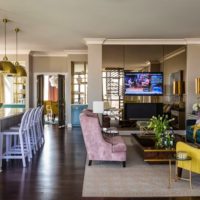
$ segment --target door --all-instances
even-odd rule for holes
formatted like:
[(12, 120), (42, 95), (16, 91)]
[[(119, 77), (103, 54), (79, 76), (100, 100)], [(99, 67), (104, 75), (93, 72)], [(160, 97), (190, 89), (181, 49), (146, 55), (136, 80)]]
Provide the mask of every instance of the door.
[(63, 75), (58, 75), (58, 122), (59, 128), (64, 127), (65, 125), (65, 76)]
[(37, 78), (37, 106), (42, 106), (44, 101), (44, 75), (38, 75)]

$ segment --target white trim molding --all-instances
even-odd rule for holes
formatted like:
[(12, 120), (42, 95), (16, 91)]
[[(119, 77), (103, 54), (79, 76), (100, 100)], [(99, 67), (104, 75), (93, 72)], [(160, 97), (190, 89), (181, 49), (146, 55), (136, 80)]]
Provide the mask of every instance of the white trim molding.
[(83, 39), (86, 45), (95, 44), (104, 44), (104, 43), (106, 39), (107, 38), (85, 38)]
[(31, 51), (31, 53), (30, 54), (34, 57), (66, 57), (66, 53), (63, 51)]
[[(26, 55), (30, 54), (31, 50), (18, 50), (18, 55)], [(7, 50), (6, 53), (7, 55), (11, 54), (9, 55), (16, 55), (16, 50)], [(5, 51), (4, 50), (0, 50), (0, 55), (4, 55), (5, 53)]]
[(194, 38), (170, 39), (147, 39), (115, 39), (97, 38), (84, 38), (84, 41), (86, 45), (91, 44), (95, 44), (112, 45), (179, 45), (196, 44), (200, 44), (200, 38)]
[(104, 41), (104, 45), (176, 45), (174, 44), (179, 45), (184, 45), (186, 44), (186, 40), (184, 39), (107, 39)]
[(88, 50), (65, 50), (63, 51), (67, 54), (65, 55), (79, 55), (77, 54), (81, 55), (88, 54)]
[(187, 44), (195, 44), (193, 45), (198, 44), (196, 45), (200, 44), (200, 38), (186, 38)]

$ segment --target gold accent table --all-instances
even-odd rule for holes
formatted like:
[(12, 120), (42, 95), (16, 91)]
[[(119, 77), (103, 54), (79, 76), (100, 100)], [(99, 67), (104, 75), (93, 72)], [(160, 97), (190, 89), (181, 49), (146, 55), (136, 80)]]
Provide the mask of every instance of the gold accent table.
[[(181, 159), (177, 157), (169, 159), (169, 188), (171, 188), (172, 178), (172, 164), (171, 166), (172, 162), (176, 161), (175, 162), (175, 181), (180, 180), (189, 181), (190, 189), (192, 189), (192, 179), (191, 175), (192, 161), (191, 163), (192, 159), (189, 155), (187, 158), (183, 159)], [(190, 162), (189, 178), (186, 178), (178, 177), (178, 170), (177, 163), (180, 162)]]

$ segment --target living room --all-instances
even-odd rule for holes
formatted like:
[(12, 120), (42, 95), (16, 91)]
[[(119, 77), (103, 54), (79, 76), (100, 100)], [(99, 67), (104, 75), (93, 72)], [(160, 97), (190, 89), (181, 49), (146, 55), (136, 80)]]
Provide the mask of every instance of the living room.
[[(200, 174), (199, 165), (199, 152), (200, 134), (198, 124), (198, 120), (200, 84), (200, 59), (199, 2), (183, 0), (174, 2), (154, 0), (150, 2), (146, 0), (126, 1), (90, 1), (78, 2), (70, 0), (50, 1), (42, 1), (38, 4), (34, 2), (22, 0), (21, 4), (16, 1), (3, 1), (0, 11), (0, 26), (4, 31), (0, 36), (2, 43), (0, 50), (0, 98), (1, 108), (0, 116), (0, 191), (2, 199), (136, 199), (172, 199), (180, 200), (199, 199)], [(26, 70), (26, 76), (22, 78), (7, 72), (2, 64), (6, 58), (13, 63), (18, 62)], [(55, 113), (52, 105), (53, 99), (44, 98), (44, 92), (48, 97), (49, 93), (45, 88), (44, 84), (45, 75), (50, 78), (56, 76), (58, 80), (51, 85), (57, 92)], [(52, 101), (48, 108), (49, 114), (47, 118), (48, 123), (42, 126), (42, 109), (47, 112), (44, 100)], [(23, 127), (24, 145), (20, 145), (20, 133), (18, 125)], [(20, 28), (18, 41), (14, 36), (16, 27)], [(25, 160), (19, 152), (19, 148), (23, 149), (26, 155)], [(9, 154), (10, 147), (16, 147), (14, 153)], [(12, 86), (12, 91), (6, 87), (9, 80), (13, 80), (7, 85)], [(10, 98), (20, 96), (13, 101), (7, 98), (8, 93)], [(2, 19), (8, 19), (5, 25)], [(27, 121), (23, 119), (23, 115), (27, 117)]]
[[(179, 164), (171, 165), (176, 161), (178, 164), (178, 159), (172, 161), (177, 151), (184, 151), (184, 147), (179, 147), (175, 148), (176, 144), (188, 142), (198, 150), (198, 144), (189, 138), (186, 129), (190, 127), (187, 123), (192, 121), (195, 122), (198, 116), (191, 112), (186, 115), (186, 102), (187, 96), (185, 92), (187, 65), (186, 61), (187, 55), (186, 46), (180, 45), (108, 45), (102, 46), (102, 60), (103, 66), (109, 67), (104, 70), (103, 94), (104, 102), (100, 101), (93, 101), (93, 105), (89, 108), (93, 109), (93, 114), (86, 110), (81, 115), (81, 126), (88, 155), (88, 159), (86, 165), (83, 189), (83, 197), (141, 197), (180, 196), (180, 191), (176, 190), (180, 187), (182, 191), (183, 186), (177, 184), (178, 181), (174, 182), (172, 177), (172, 169)], [(91, 118), (100, 118), (94, 113), (103, 113), (101, 128), (103, 128), (103, 137), (105, 141), (112, 144), (115, 150), (118, 146), (121, 154), (120, 158), (111, 157), (106, 159), (98, 150), (102, 144), (98, 134), (99, 122)], [(194, 176), (185, 174), (184, 176), (189, 176), (189, 185), (186, 181), (186, 188), (181, 192), (181, 196), (198, 196), (194, 190), (189, 190), (195, 186), (192, 186), (192, 178), (195, 179)], [(138, 82), (138, 78), (143, 78), (150, 79), (151, 84), (156, 86), (156, 91), (140, 85), (136, 85), (134, 81)], [(116, 88), (116, 78), (124, 80), (117, 83), (121, 83), (122, 93), (117, 93), (111, 89), (113, 83)], [(122, 161), (123, 167), (128, 168), (119, 172), (115, 168), (121, 164), (105, 163), (105, 160), (113, 161)], [(155, 174), (160, 170), (159, 178), (166, 177), (161, 182), (153, 179), (151, 170), (155, 170)], [(132, 181), (134, 188), (129, 188), (129, 180), (131, 173), (137, 181), (138, 185)], [(157, 190), (157, 186), (153, 188), (151, 181), (162, 183), (162, 190)], [(90, 137), (97, 138), (94, 142), (96, 150), (91, 150)], [(108, 103), (108, 100), (111, 105), (117, 105), (118, 107), (107, 106), (101, 110), (102, 104)], [(119, 98), (112, 98), (112, 92), (116, 95), (123, 96)], [(127, 158), (125, 160), (123, 156), (124, 149), (126, 149)], [(161, 88), (157, 91), (159, 81), (163, 79), (162, 84), (159, 84)], [(110, 185), (105, 184), (105, 175)], [(119, 70), (123, 71), (123, 75), (119, 77)], [(131, 78), (131, 85), (125, 86), (128, 82)], [(145, 179), (145, 187), (143, 178), (150, 176), (150, 179)], [(126, 67), (117, 69), (117, 65)], [(163, 130), (161, 126), (167, 126), (166, 130)], [(181, 174), (177, 167), (177, 176)], [(167, 132), (164, 134), (160, 137), (160, 132)], [(121, 116), (115, 112), (120, 110)], [(199, 98), (197, 92), (195, 101)], [(112, 176), (109, 176), (109, 171), (112, 171)], [(147, 167), (144, 172), (142, 167)], [(98, 184), (98, 189), (93, 185)], [(195, 78), (192, 84), (195, 85)], [(160, 116), (155, 119), (153, 116)], [(116, 186), (121, 189), (116, 190)], [(120, 108), (121, 100), (123, 103)], [(145, 188), (151, 188), (150, 191)], [(156, 126), (158, 126), (158, 135), (157, 130)], [(193, 133), (192, 129), (189, 134)], [(130, 59), (127, 55), (131, 55)], [(104, 86), (105, 82), (108, 85)], [(132, 172), (137, 170), (137, 173)], [(118, 179), (122, 180), (119, 183)], [(114, 115), (111, 113), (115, 111)], [(116, 127), (109, 127), (114, 125)]]

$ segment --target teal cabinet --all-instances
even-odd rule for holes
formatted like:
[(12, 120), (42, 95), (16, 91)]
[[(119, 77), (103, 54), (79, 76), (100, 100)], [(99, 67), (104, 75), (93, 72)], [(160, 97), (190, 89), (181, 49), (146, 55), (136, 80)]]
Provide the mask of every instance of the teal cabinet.
[(89, 106), (86, 104), (72, 104), (71, 107), (71, 118), (72, 126), (80, 126), (80, 123), (79, 116), (83, 109), (85, 109)]

